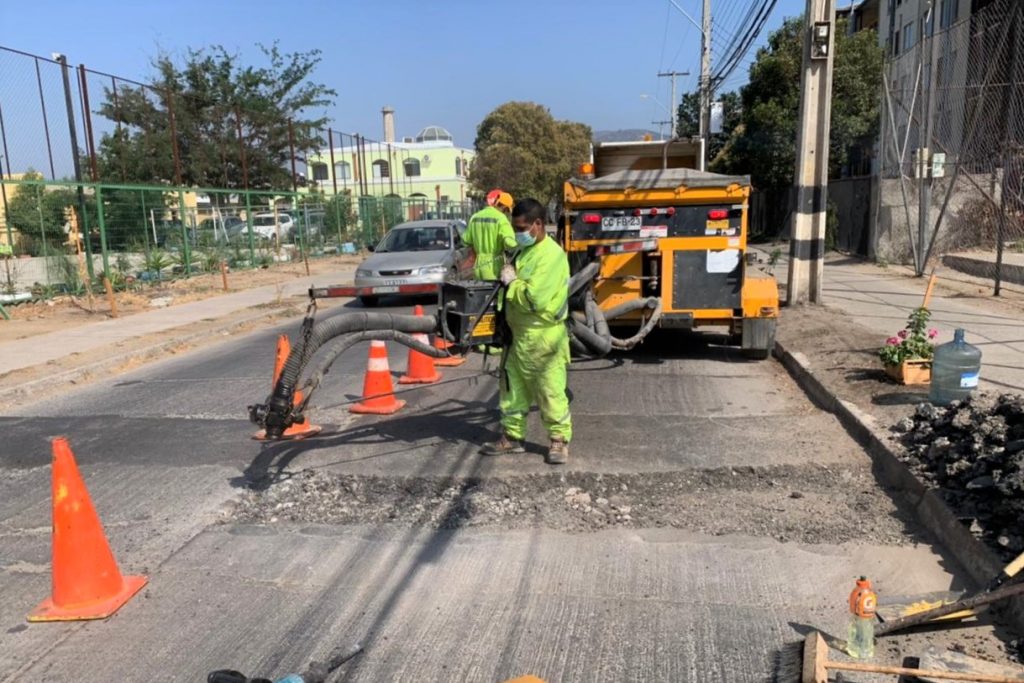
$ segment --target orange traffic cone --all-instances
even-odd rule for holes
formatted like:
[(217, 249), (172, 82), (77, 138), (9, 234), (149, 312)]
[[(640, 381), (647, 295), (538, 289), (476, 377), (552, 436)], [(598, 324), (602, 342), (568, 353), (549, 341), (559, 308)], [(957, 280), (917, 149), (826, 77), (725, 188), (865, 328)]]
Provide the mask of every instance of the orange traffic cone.
[(61, 437), (52, 442), (52, 594), (28, 615), (29, 622), (48, 621), (65, 621), (106, 618), (115, 612), (148, 582), (146, 577), (121, 575), (66, 438)]
[[(433, 362), (436, 367), (455, 367), (460, 366), (466, 362), (466, 357), (450, 355), (448, 357), (433, 359)], [(449, 349), (453, 345), (435, 334), (434, 339), (434, 347), (438, 349), (445, 350)]]
[[(399, 384), (428, 384), (438, 382), (441, 378), (441, 374), (436, 370), (433, 358), (423, 353), (410, 348), (408, 353), (407, 374), (400, 377)], [(417, 340), (425, 344), (430, 344), (426, 334), (419, 333), (411, 335)], [(416, 305), (414, 315), (423, 316), (423, 310), (421, 305)]]
[(358, 414), (393, 414), (402, 408), (407, 401), (395, 399), (389, 366), (386, 346), (383, 341), (375, 340), (370, 342), (370, 350), (367, 371), (364, 378), (363, 393), (363, 400), (350, 407), (350, 412)]
[[(311, 424), (305, 416), (302, 421), (295, 423), (284, 431), (281, 438), (299, 440), (318, 434), (323, 430), (321, 426)], [(272, 383), (272, 391), (276, 386), (277, 382), (291, 352), (289, 336), (281, 334), (278, 339), (275, 360), (275, 365)], [(301, 404), (303, 397), (301, 390), (296, 390), (293, 395), (293, 406)], [(260, 440), (266, 440), (266, 430), (261, 430), (253, 435), (253, 439)]]

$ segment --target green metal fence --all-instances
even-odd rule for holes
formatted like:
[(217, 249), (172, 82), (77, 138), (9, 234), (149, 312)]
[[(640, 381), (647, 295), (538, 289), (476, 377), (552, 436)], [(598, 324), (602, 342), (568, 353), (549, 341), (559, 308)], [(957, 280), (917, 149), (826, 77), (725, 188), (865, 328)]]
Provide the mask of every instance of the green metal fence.
[(468, 202), (429, 201), (424, 198), (355, 197), (347, 193), (328, 195), (318, 193), (170, 187), (46, 180), (32, 176), (20, 179), (2, 179), (4, 228), (0, 232), (0, 244), (9, 245), (11, 253), (0, 266), (0, 295), (31, 291), (38, 296), (81, 290), (85, 279), (96, 283), (105, 274), (117, 288), (133, 281), (154, 282), (214, 271), (225, 261), (233, 268), (262, 267), (276, 262), (300, 260), (342, 252), (353, 252), (378, 241), (393, 225), (411, 220), (444, 219), (468, 221), (474, 207)]

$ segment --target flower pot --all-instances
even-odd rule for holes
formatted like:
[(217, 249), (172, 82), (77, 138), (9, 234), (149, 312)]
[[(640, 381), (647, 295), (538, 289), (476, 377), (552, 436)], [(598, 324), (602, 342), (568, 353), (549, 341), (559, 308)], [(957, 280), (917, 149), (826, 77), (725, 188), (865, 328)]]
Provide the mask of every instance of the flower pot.
[(906, 385), (916, 385), (929, 384), (931, 375), (931, 361), (922, 359), (913, 359), (904, 361), (898, 365), (885, 365), (886, 374), (899, 383)]

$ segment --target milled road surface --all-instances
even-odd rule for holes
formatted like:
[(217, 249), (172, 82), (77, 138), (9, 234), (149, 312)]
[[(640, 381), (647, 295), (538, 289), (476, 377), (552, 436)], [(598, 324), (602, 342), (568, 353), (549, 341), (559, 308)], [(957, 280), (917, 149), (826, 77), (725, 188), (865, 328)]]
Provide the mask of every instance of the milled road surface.
[[(339, 360), (314, 400), (324, 435), (308, 441), (262, 445), (252, 440), (245, 406), (266, 397), (276, 334), (298, 330), (294, 322), (179, 357), (18, 410), (0, 423), (0, 681), (202, 681), (211, 669), (229, 667), (272, 678), (297, 669), (342, 643), (362, 642), (367, 652), (345, 667), (342, 681), (502, 680), (530, 672), (547, 680), (740, 682), (769, 680), (777, 648), (800, 638), (805, 624), (842, 633), (845, 599), (856, 574), (868, 573), (884, 595), (961, 588), (957, 566), (943, 556), (873, 480), (869, 460), (831, 417), (814, 408), (775, 362), (747, 363), (736, 351), (679, 335), (661, 334), (633, 354), (573, 365), (570, 377), (576, 435), (568, 467), (545, 466), (536, 415), (527, 455), (484, 459), (476, 450), (496, 429), (495, 380), (481, 373), (481, 358), (444, 373), (446, 383), (407, 394), (409, 406), (392, 417), (351, 417), (345, 402), (359, 395), (366, 354), (363, 346)], [(106, 622), (25, 625), (24, 615), (49, 592), (49, 438), (67, 434), (124, 571), (151, 576), (144, 592)], [(393, 345), (390, 364), (396, 375), (405, 367), (405, 349)], [(889, 647), (893, 658), (920, 644), (912, 639)]]

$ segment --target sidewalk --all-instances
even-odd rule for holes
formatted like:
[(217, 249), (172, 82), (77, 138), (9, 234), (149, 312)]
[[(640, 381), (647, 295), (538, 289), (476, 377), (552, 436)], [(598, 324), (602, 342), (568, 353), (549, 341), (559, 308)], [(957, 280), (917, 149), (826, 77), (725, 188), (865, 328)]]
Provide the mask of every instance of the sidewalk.
[(183, 304), (171, 306), (116, 319), (110, 319), (73, 328), (0, 343), (0, 376), (60, 359), (74, 353), (93, 351), (138, 337), (164, 332), (172, 329), (226, 316), (257, 306), (271, 304), (297, 296), (304, 296), (312, 283), (335, 284), (351, 281), (356, 266), (350, 266), (304, 278), (292, 279), (280, 285), (269, 285)]
[[(938, 344), (950, 341), (956, 328), (965, 328), (967, 341), (982, 350), (981, 388), (992, 391), (1024, 393), (1024, 297), (1015, 294), (999, 299), (992, 297), (989, 290), (980, 293), (977, 287), (944, 281), (942, 269), (929, 306), (933, 315), (931, 325), (939, 330)], [(866, 336), (851, 345), (851, 339), (831, 341), (834, 348), (845, 346), (871, 355), (891, 336), (902, 329), (910, 312), (922, 303), (928, 279), (910, 277), (903, 268), (886, 268), (838, 255), (827, 258), (825, 266), (824, 303), (826, 308), (842, 315), (844, 320), (860, 328), (860, 332), (875, 335), (872, 341)], [(787, 335), (791, 340), (802, 331), (786, 324), (788, 317), (795, 324), (804, 313), (794, 309), (783, 310), (781, 326), (788, 329)], [(788, 265), (783, 258), (774, 269), (783, 286)], [(798, 349), (813, 340), (793, 341)], [(844, 335), (841, 328), (833, 331), (838, 335)]]

